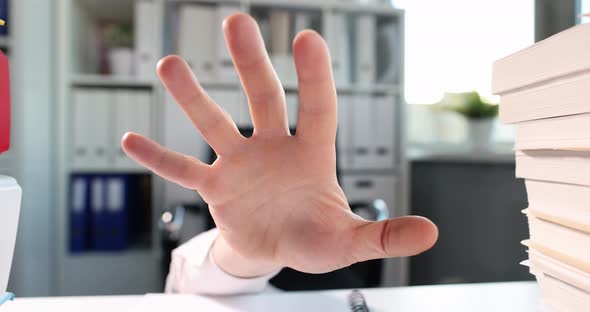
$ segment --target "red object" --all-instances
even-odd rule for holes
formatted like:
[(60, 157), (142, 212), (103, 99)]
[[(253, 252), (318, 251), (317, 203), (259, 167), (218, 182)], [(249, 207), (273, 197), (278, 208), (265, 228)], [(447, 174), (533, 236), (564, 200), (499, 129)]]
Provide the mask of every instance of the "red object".
[(10, 91), (9, 68), (9, 64), (8, 59), (0, 50), (0, 154), (8, 150), (10, 146)]

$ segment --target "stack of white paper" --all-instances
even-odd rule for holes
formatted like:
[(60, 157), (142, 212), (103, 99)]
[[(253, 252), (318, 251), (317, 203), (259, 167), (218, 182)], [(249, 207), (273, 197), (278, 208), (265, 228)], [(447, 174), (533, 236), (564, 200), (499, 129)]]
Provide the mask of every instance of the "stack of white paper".
[(524, 243), (529, 247), (529, 259), (530, 271), (536, 276), (542, 291), (543, 301), (551, 309), (559, 311), (586, 311), (590, 305), (590, 217), (590, 131), (590, 59), (587, 54), (590, 44), (590, 24), (581, 24), (498, 61), (494, 64), (493, 91), (501, 96), (500, 117), (503, 122), (516, 124), (516, 176), (526, 179), (529, 207), (525, 211), (529, 219), (530, 239)]

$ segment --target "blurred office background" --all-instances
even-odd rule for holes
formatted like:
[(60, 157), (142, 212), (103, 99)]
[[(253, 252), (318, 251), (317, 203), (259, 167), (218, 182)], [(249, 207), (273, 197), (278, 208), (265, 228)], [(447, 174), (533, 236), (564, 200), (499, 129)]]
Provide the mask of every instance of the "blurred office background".
[(359, 264), (331, 275), (305, 276), (288, 270), (272, 282), (286, 289), (389, 286), (529, 280), (527, 269), (518, 263), (526, 257), (520, 241), (527, 236), (526, 219), (519, 213), (527, 204), (523, 183), (514, 179), (512, 128), (498, 124), (493, 104), (498, 100), (490, 94), (491, 64), (495, 60), (582, 21), (578, 13), (590, 10), (590, 1), (565, 0), (487, 1), (453, 0), (371, 0), (291, 1), (247, 0), (0, 0), (0, 18), (7, 20), (8, 28), (0, 28), (0, 49), (10, 56), (13, 105), (13, 148), (0, 157), (0, 173), (16, 176), (23, 188), (24, 197), (10, 289), (21, 296), (142, 293), (162, 290), (171, 248), (213, 225), (207, 207), (195, 193), (164, 181), (130, 161), (119, 148), (120, 135), (129, 130), (145, 134), (174, 149), (211, 162), (215, 157), (155, 77), (154, 66), (159, 57), (176, 52), (186, 58), (213, 99), (225, 108), (246, 136), (252, 131), (246, 101), (221, 38), (221, 19), (235, 11), (249, 12), (259, 21), (272, 60), (285, 87), (290, 126), (295, 130), (298, 98), (290, 45), (296, 31), (312, 27), (325, 37), (332, 51), (334, 71), (339, 97), (338, 175), (353, 210), (367, 218), (413, 214), (428, 216), (440, 227), (440, 242), (431, 250), (416, 257)]

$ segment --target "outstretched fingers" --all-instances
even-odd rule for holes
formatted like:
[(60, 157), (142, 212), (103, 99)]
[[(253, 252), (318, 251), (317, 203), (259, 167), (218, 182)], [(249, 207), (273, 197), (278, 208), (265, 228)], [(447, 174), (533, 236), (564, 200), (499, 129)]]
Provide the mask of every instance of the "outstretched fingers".
[(266, 52), (263, 39), (255, 20), (251, 17), (242, 13), (238, 13), (226, 18), (223, 26), (226, 42), (248, 99), (256, 135), (289, 135), (284, 90)]
[(158, 65), (158, 75), (168, 91), (176, 100), (192, 123), (197, 127), (206, 141), (215, 151), (219, 155), (229, 154), (237, 145), (245, 139), (239, 132), (235, 124), (225, 111), (211, 99), (207, 95), (193, 74), (189, 66), (184, 60), (177, 56), (167, 56), (160, 61)]
[(205, 182), (210, 169), (209, 166), (196, 159), (165, 148), (150, 139), (134, 133), (126, 133), (122, 140), (121, 145), (128, 156), (140, 164), (156, 173), (163, 178), (187, 188), (198, 190)]

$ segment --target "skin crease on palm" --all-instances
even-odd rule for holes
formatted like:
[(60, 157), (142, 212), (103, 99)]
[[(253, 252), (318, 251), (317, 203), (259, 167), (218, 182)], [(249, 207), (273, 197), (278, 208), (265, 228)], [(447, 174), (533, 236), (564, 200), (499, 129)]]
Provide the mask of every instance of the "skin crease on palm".
[(293, 53), (298, 75), (300, 106), (296, 136), (290, 136), (288, 129), (284, 91), (267, 55), (258, 27), (250, 16), (236, 13), (225, 20), (223, 26), (226, 41), (248, 99), (255, 130), (251, 139), (242, 137), (230, 117), (208, 97), (186, 63), (177, 56), (167, 56), (158, 63), (158, 74), (167, 89), (218, 156), (217, 160), (209, 166), (194, 158), (169, 150), (138, 134), (128, 133), (123, 137), (122, 146), (130, 157), (164, 178), (198, 192), (209, 205), (220, 234), (212, 249), (214, 260), (225, 272), (240, 277), (253, 277), (268, 273), (285, 266), (308, 273), (320, 273), (332, 271), (362, 261), (372, 259), (415, 255), (428, 249), (436, 242), (438, 234), (436, 226), (424, 217), (410, 216), (376, 222), (365, 221), (351, 212), (344, 194), (336, 179), (335, 143), (337, 123), (337, 102), (328, 49), (320, 35), (312, 31), (304, 31), (298, 34), (293, 43)]

